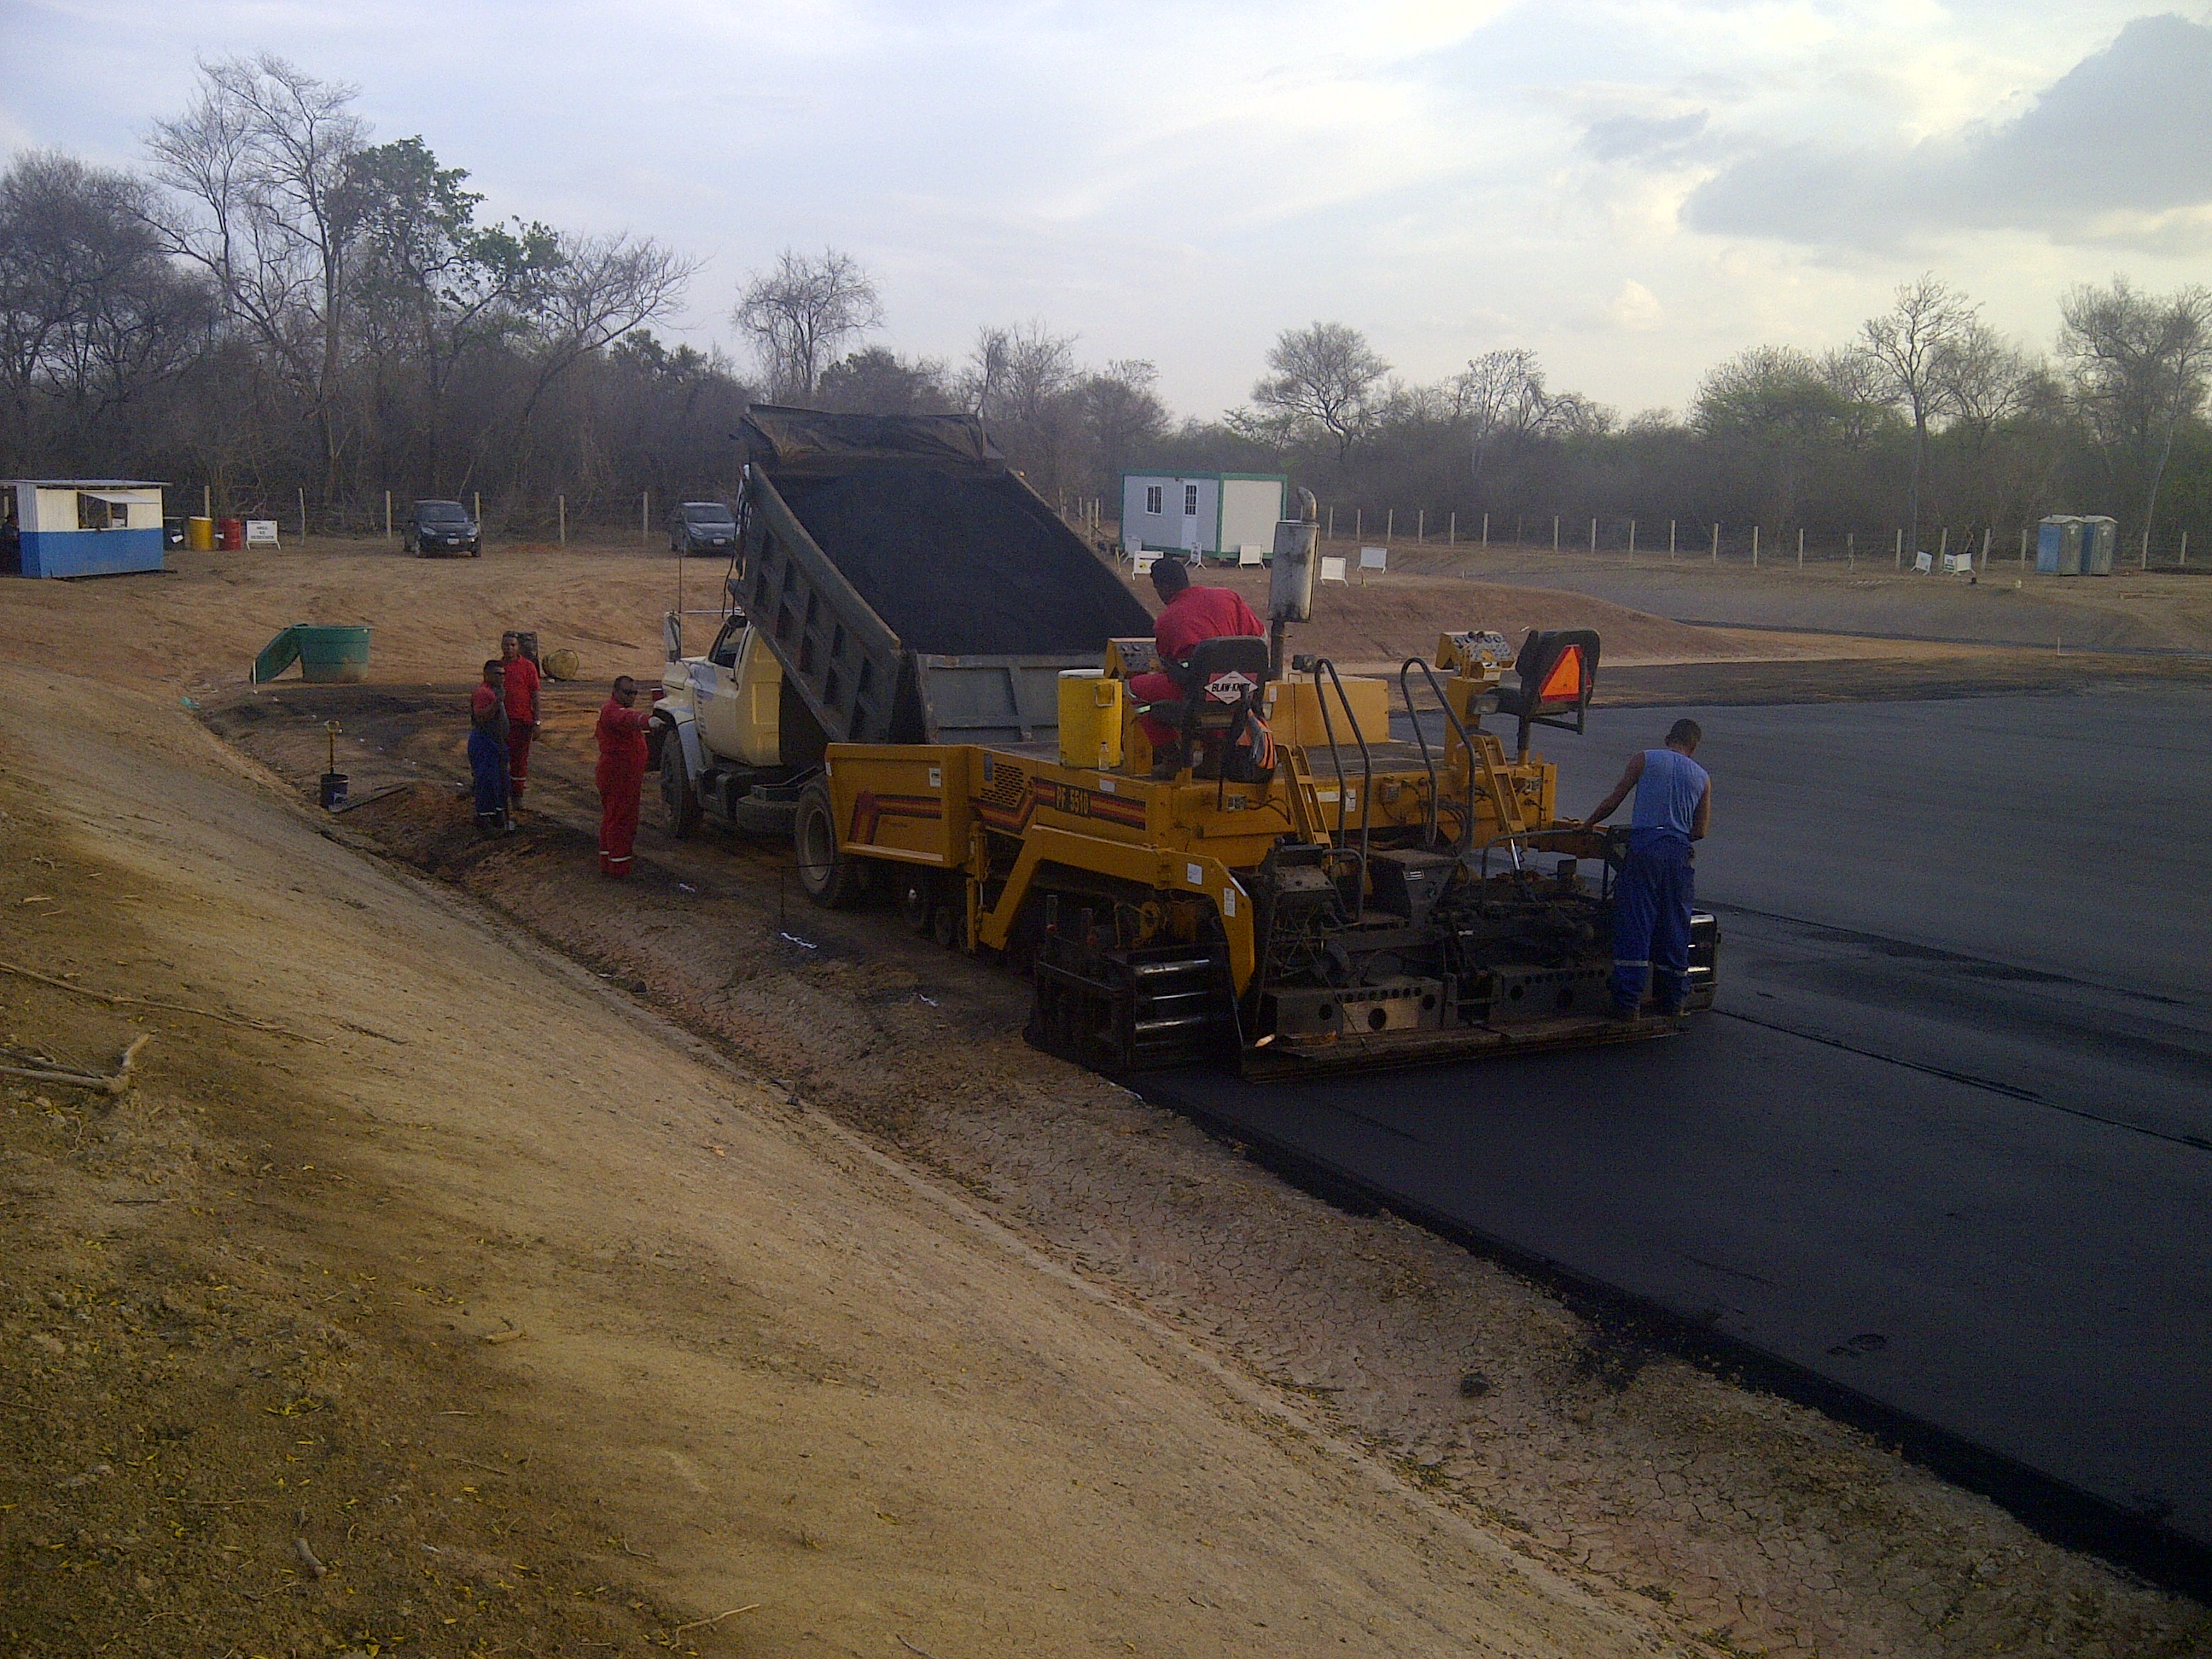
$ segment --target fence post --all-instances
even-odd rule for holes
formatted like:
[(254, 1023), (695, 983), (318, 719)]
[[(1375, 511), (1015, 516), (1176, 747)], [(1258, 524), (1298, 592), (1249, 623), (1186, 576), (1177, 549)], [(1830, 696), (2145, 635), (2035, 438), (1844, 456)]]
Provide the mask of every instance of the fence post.
[(1553, 550), (1556, 554), (1559, 550), (1559, 518), (1557, 514), (1553, 517)]
[(1855, 569), (1855, 532), (1847, 532), (1847, 570)]
[(650, 545), (650, 490), (641, 492), (641, 545)]
[(1669, 520), (1669, 555), (1670, 562), (1675, 561), (1678, 556), (1677, 538), (1677, 521)]
[(1636, 548), (1637, 522), (1632, 517), (1629, 522), (1628, 555), (1632, 561)]
[(1594, 555), (1596, 550), (1598, 519), (1594, 516), (1590, 521), (1589, 541), (1589, 551)]
[(1713, 526), (1711, 561), (1714, 565), (1717, 567), (1720, 535), (1720, 527), (1717, 523)]
[(566, 543), (565, 528), (565, 495), (556, 495), (556, 514), (558, 544), (564, 547)]
[(1981, 552), (1980, 568), (1985, 573), (1989, 565), (1993, 531), (1991, 526), (1985, 526)]
[(1364, 539), (1364, 507), (1355, 507), (1355, 523), (1354, 541)]
[(203, 516), (212, 520), (211, 485), (203, 485), (204, 507)]
[(392, 539), (392, 492), (387, 489), (384, 493), (384, 535), (386, 543), (389, 544)]
[(1901, 572), (1902, 565), (1901, 558), (1902, 553), (1903, 530), (1900, 526), (1896, 532), (1896, 552), (1895, 558), (1896, 568)]
[(298, 489), (299, 513), (301, 528), (300, 532), (302, 542), (306, 539), (307, 533), (307, 522), (304, 498), (304, 487), (301, 485)]
[(481, 507), (481, 490), (472, 492), (473, 517), (478, 533), (479, 544), (481, 544), (483, 528), (483, 522)]
[(2140, 568), (2148, 570), (2148, 531), (2147, 527), (2142, 538), (2139, 562)]
[(1328, 524), (1327, 530), (1328, 538), (1333, 541), (1334, 538), (1334, 503), (1328, 507)]
[(1759, 562), (1760, 526), (1755, 523), (1752, 533), (1751, 555), (1751, 562), (1753, 568), (1759, 568)]
[(2021, 529), (2018, 563), (2024, 568), (2027, 560), (2029, 531), (2027, 526), (2023, 526)]
[(1417, 514), (1417, 544), (1425, 542), (1425, 509), (1420, 509)]
[(1449, 515), (1448, 528), (1448, 546), (1455, 545), (1456, 514), (1455, 509)]
[(1940, 532), (1939, 542), (1939, 557), (1937, 568), (1942, 569), (1941, 559), (1948, 556), (1948, 532), (1947, 526)]
[(1386, 545), (1392, 540), (1395, 529), (1395, 507), (1386, 509), (1386, 528), (1384, 539)]
[(1488, 543), (1489, 515), (1486, 511), (1482, 517), (1481, 540), (1482, 546), (1486, 550)]
[(2179, 564), (2185, 568), (2188, 541), (2188, 533), (2185, 530), (2181, 532), (2179, 551)]
[(1802, 526), (1797, 535), (1796, 558), (1796, 567), (1802, 571), (1804, 556), (1805, 532)]

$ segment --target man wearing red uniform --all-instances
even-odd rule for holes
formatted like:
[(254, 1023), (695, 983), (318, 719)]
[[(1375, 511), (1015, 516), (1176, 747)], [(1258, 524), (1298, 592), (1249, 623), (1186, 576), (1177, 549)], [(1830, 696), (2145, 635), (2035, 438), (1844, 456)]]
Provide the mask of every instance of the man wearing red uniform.
[(501, 649), (505, 691), (504, 703), (508, 722), (507, 751), (509, 780), (508, 803), (511, 809), (520, 805), (526, 785), (530, 749), (540, 721), (541, 678), (538, 665), (522, 653), (520, 635), (511, 631), (501, 635)]
[(602, 822), (599, 842), (599, 867), (604, 875), (622, 878), (630, 872), (634, 840), (639, 819), (641, 787), (648, 757), (647, 735), (651, 713), (636, 709), (637, 687), (631, 677), (621, 676), (614, 681), (611, 698), (599, 713), (595, 731), (599, 756), (595, 778), (602, 799)]
[[(1164, 607), (1156, 619), (1156, 649), (1160, 664), (1182, 665), (1197, 644), (1212, 638), (1263, 635), (1263, 627), (1241, 596), (1230, 589), (1202, 587), (1191, 584), (1188, 568), (1181, 560), (1163, 558), (1153, 565), (1150, 578)], [(1139, 703), (1182, 700), (1182, 688), (1167, 673), (1158, 672), (1135, 676), (1130, 682), (1130, 695)], [(1178, 732), (1146, 714), (1139, 720), (1162, 764), (1173, 764)]]

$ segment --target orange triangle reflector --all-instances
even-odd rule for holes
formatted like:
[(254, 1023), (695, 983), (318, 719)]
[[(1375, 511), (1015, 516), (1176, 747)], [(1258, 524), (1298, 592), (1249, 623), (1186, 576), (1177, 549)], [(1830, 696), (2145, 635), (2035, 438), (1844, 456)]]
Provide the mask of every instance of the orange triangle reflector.
[(1563, 651), (1547, 674), (1540, 689), (1539, 701), (1544, 702), (1577, 702), (1580, 701), (1583, 681), (1583, 654), (1579, 646), (1571, 646)]

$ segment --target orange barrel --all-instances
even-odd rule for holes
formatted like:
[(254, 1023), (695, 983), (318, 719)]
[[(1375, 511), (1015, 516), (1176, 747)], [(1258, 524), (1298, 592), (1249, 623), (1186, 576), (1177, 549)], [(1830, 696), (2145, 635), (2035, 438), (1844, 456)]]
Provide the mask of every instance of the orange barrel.
[(242, 550), (244, 544), (244, 522), (240, 518), (227, 517), (219, 520), (217, 526), (220, 550), (228, 551)]

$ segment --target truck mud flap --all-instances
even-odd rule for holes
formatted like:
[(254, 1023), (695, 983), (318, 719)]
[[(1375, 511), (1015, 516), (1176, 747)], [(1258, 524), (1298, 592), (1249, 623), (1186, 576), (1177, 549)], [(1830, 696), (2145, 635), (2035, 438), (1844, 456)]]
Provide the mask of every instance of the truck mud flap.
[(1035, 1048), (1110, 1076), (1230, 1057), (1236, 1048), (1232, 994), (1226, 962), (1205, 948), (1095, 951), (1065, 936), (1048, 936), (1033, 960), (1033, 1010), (1024, 1036)]

